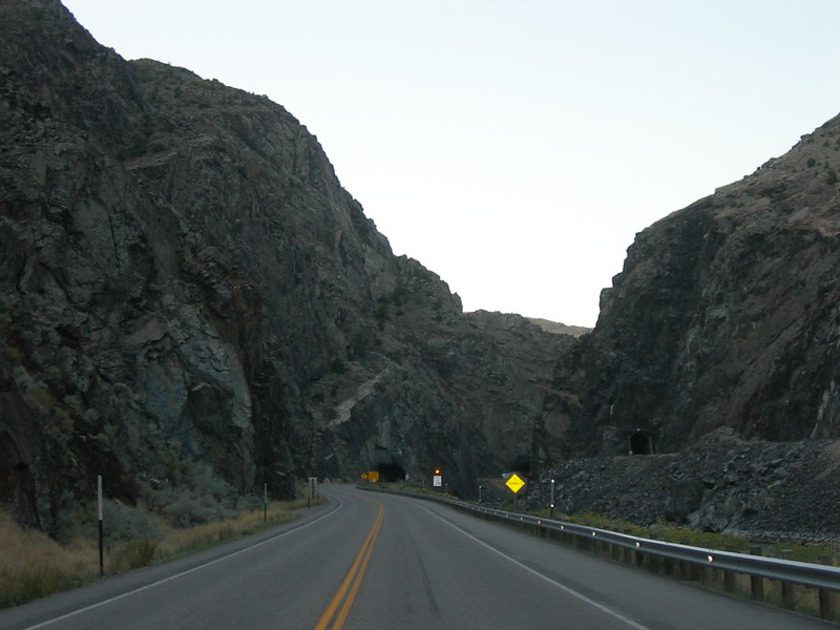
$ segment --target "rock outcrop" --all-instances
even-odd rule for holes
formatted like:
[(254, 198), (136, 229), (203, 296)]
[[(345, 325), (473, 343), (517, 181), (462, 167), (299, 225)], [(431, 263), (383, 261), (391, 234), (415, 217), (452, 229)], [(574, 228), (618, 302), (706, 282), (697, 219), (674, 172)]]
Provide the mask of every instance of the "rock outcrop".
[(748, 442), (740, 440), (730, 430), (722, 429), (678, 453), (643, 456), (599, 456), (558, 462), (548, 475), (530, 485), (527, 501), (534, 508), (542, 508), (549, 503), (550, 477), (555, 479), (555, 504), (559, 514), (595, 513), (645, 526), (666, 522), (705, 531), (721, 532), (762, 539), (837, 542), (840, 529), (840, 441), (810, 440), (791, 442)]
[(805, 137), (786, 155), (769, 161), (753, 174), (665, 218), (639, 234), (629, 250), (623, 271), (601, 295), (601, 314), (593, 334), (584, 337), (557, 365), (554, 392), (547, 404), (540, 431), (547, 437), (541, 457), (544, 462), (564, 455), (624, 453), (633, 450), (632, 439), (647, 450), (666, 453), (681, 450), (721, 427), (730, 427), (742, 438), (785, 442), (840, 437), (840, 184), (840, 120), (839, 116)]
[(274, 496), (291, 496), (296, 478), (314, 475), (350, 478), (374, 466), (415, 476), (442, 465), (452, 488), (466, 490), (477, 473), (494, 473), (531, 456), (533, 427), (550, 386), (550, 368), (573, 338), (549, 334), (520, 317), (481, 313), (464, 316), (459, 300), (438, 277), (413, 260), (394, 256), (387, 241), (339, 181), (315, 137), (279, 104), (149, 59), (129, 63), (96, 42), (57, 0), (10, 0), (0, 5), (0, 400), (0, 501), (11, 503), (19, 519), (58, 532), (64, 516), (92, 497), (96, 474), (103, 474), (108, 495), (132, 503), (159, 504), (155, 493), (178, 491), (201, 497), (251, 494), (265, 482)]

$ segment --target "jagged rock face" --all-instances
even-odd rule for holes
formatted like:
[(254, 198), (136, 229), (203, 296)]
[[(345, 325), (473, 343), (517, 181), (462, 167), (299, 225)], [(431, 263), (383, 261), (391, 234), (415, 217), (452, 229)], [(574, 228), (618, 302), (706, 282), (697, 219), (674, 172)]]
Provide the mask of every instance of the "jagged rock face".
[(611, 452), (615, 449), (603, 439), (611, 427), (647, 431), (660, 451), (678, 450), (719, 427), (733, 427), (741, 437), (783, 441), (840, 436), (840, 285), (837, 278), (840, 267), (840, 116), (805, 137), (785, 156), (770, 161), (753, 174), (662, 220), (640, 233), (629, 251), (623, 271), (602, 294), (601, 314), (595, 330), (561, 361), (555, 376), (555, 391), (546, 407), (546, 418), (558, 427), (551, 447), (556, 452)]
[(21, 519), (56, 530), (64, 510), (91, 496), (96, 474), (104, 474), (109, 494), (131, 502), (163, 488), (198, 485), (201, 478), (224, 478), (233, 493), (248, 494), (265, 481), (276, 496), (294, 492), (294, 478), (314, 474), (345, 477), (389, 461), (415, 476), (445, 465), (451, 487), (466, 491), (475, 474), (494, 474), (533, 449), (531, 429), (549, 386), (549, 367), (572, 338), (548, 334), (519, 317), (462, 313), (460, 301), (437, 276), (410, 259), (396, 257), (360, 206), (340, 185), (316, 139), (285, 110), (267, 99), (203, 80), (188, 71), (145, 60), (128, 63), (95, 42), (56, 0), (14, 0), (0, 4), (0, 334), (0, 500), (12, 502)]

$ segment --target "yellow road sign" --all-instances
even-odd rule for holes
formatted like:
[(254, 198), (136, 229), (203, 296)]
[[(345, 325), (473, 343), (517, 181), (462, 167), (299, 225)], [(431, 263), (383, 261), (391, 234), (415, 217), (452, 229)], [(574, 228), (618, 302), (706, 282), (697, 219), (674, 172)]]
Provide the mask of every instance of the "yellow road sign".
[(367, 480), (368, 478), (368, 473), (366, 472), (364, 472), (360, 474), (360, 478), (363, 480)]
[(514, 473), (506, 480), (505, 484), (515, 495), (525, 486), (525, 482), (515, 473)]
[(374, 483), (378, 482), (380, 474), (379, 471), (373, 470), (375, 471), (369, 471), (368, 474), (368, 478), (369, 482)]

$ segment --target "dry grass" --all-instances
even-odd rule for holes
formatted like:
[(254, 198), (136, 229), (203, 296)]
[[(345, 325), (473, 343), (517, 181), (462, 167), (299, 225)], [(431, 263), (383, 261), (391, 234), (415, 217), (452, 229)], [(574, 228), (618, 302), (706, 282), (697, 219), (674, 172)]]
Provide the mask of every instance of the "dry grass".
[[(23, 528), (12, 520), (8, 514), (0, 510), (0, 608), (14, 606), (60, 591), (83, 585), (97, 579), (99, 572), (97, 540), (79, 538), (68, 545), (61, 545), (40, 531)], [(269, 502), (268, 519), (264, 524), (262, 509), (242, 514), (234, 518), (184, 529), (166, 528), (160, 540), (142, 539), (117, 544), (105, 551), (105, 567), (107, 574), (112, 575), (151, 564), (161, 563), (233, 539), (248, 535), (295, 518), (294, 510), (306, 506), (305, 500)]]
[(269, 502), (267, 523), (263, 522), (263, 509), (245, 513), (236, 518), (213, 523), (204, 524), (185, 529), (169, 528), (164, 534), (163, 540), (157, 543), (154, 553), (154, 561), (159, 562), (200, 550), (231, 539), (251, 534), (272, 526), (295, 519), (294, 510), (306, 507), (306, 499), (286, 502)]
[(95, 541), (80, 539), (66, 546), (60, 545), (41, 532), (22, 528), (5, 513), (0, 510), (0, 607), (13, 606), (61, 590), (69, 589), (94, 579), (98, 574), (98, 555)]

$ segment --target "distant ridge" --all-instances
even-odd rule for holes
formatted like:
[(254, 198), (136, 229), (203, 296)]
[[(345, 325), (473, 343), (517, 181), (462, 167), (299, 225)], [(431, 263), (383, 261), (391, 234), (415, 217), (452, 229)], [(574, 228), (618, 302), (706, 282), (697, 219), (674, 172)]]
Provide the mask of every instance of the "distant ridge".
[(569, 326), (562, 323), (552, 321), (540, 318), (530, 318), (529, 316), (528, 320), (541, 328), (548, 333), (568, 335), (578, 337), (589, 333), (593, 330), (590, 328), (579, 326)]

